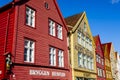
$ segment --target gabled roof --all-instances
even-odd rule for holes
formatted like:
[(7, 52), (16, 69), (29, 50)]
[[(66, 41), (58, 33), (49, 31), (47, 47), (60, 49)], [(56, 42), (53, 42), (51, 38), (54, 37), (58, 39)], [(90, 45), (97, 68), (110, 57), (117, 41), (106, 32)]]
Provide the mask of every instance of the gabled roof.
[[(13, 0), (8, 4), (7, 4), (4, 6), (0, 8), (0, 12), (4, 11), (8, 9), (12, 8), (12, 6), (19, 5), (26, 3), (27, 1), (31, 1), (29, 0)], [(57, 11), (58, 11), (58, 13), (65, 27), (66, 31), (68, 31), (68, 27), (67, 27), (63, 17), (57, 4), (56, 0), (53, 0), (54, 3)]]
[(96, 45), (97, 48), (97, 43), (99, 40), (100, 47), (102, 51), (103, 54), (102, 54), (104, 57), (104, 50), (103, 50), (101, 42), (100, 37), (98, 34), (97, 36), (93, 36), (94, 41)]
[[(102, 47), (105, 55), (108, 55), (104, 57), (107, 57), (110, 61), (110, 54), (112, 42), (108, 42), (110, 43), (106, 43), (102, 44)], [(104, 52), (107, 51), (107, 54)]]
[(82, 15), (84, 13), (79, 13), (81, 14), (76, 14), (68, 17), (66, 18), (65, 19), (66, 24), (74, 27)]
[(105, 43), (107, 46), (109, 54), (110, 55), (111, 48), (112, 42), (108, 42), (110, 43)]
[(65, 19), (68, 29), (70, 33), (75, 33), (73, 32), (77, 31), (81, 24), (82, 27), (81, 23), (84, 21), (86, 23), (87, 27), (87, 34), (89, 34), (89, 36), (92, 41), (94, 48), (95, 46), (95, 45), (92, 34), (90, 28), (87, 17), (85, 12), (81, 12), (83, 13), (76, 14), (72, 16), (65, 18)]
[(73, 33), (75, 31), (78, 26), (76, 26), (80, 23), (81, 23), (82, 20), (86, 14), (87, 13), (84, 12), (70, 16), (66, 18), (65, 19), (66, 24), (67, 24), (69, 30), (70, 30), (74, 28)]
[(96, 43), (99, 39), (99, 35), (95, 36), (93, 36), (93, 38), (95, 43), (96, 45)]
[(64, 19), (58, 6), (56, 0), (53, 0), (53, 2), (54, 2), (59, 15), (62, 21), (67, 32), (68, 32), (68, 27), (67, 27)]

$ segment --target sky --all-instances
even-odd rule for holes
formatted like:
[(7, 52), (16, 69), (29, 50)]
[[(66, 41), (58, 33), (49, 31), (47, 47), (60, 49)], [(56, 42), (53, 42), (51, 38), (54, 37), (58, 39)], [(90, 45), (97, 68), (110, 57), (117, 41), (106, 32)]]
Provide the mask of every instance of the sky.
[[(80, 13), (84, 11), (85, 11), (87, 16), (88, 20), (91, 30), (93, 36), (100, 34), (99, 35), (102, 43), (112, 42), (115, 50), (116, 51), (120, 53), (120, 0), (57, 0), (58, 4), (59, 7), (63, 16), (63, 17), (67, 17), (72, 15)], [(8, 3), (13, 0), (0, 0), (0, 7)]]
[(115, 50), (116, 51), (120, 53), (120, 0), (57, 0), (59, 6), (62, 13), (62, 14), (65, 18), (72, 15), (80, 13), (84, 11), (85, 11), (87, 16), (88, 20), (91, 30), (93, 36), (99, 35), (102, 43), (105, 43), (112, 42)]

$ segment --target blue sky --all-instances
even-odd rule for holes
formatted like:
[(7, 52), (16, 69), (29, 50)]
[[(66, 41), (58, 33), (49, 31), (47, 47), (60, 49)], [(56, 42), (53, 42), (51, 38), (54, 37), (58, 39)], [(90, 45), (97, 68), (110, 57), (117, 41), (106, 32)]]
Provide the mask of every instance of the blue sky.
[(93, 36), (97, 35), (98, 34), (99, 34), (101, 39), (102, 43), (111, 42), (113, 42), (114, 48), (115, 46), (115, 51), (119, 52), (120, 54), (120, 0), (57, 0), (58, 4), (63, 15), (65, 17), (78, 13), (80, 13), (84, 11), (86, 12), (89, 23)]
[[(120, 32), (120, 0), (57, 0), (58, 4), (63, 16), (65, 17), (75, 14), (80, 13), (84, 11), (86, 11), (86, 12), (88, 19), (89, 23), (93, 36), (99, 34), (101, 38), (102, 43), (111, 42), (113, 42), (113, 44), (115, 48), (115, 50), (119, 52), (120, 54), (120, 34), (119, 36)], [(8, 3), (13, 0), (0, 0), (0, 7)]]

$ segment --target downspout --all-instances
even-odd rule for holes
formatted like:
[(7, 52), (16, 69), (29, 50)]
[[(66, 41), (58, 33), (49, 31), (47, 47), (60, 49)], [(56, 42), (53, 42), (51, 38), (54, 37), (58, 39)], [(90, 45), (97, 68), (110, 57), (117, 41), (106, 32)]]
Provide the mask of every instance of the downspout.
[[(7, 42), (8, 32), (9, 25), (10, 15), (10, 10), (8, 13), (6, 26), (6, 28), (5, 38), (4, 49), (4, 54), (6, 53)], [(4, 68), (4, 73), (5, 71), (4, 78), (6, 78), (6, 68)], [(5, 62), (4, 66), (6, 66), (6, 63), (5, 56), (4, 56), (4, 60)]]

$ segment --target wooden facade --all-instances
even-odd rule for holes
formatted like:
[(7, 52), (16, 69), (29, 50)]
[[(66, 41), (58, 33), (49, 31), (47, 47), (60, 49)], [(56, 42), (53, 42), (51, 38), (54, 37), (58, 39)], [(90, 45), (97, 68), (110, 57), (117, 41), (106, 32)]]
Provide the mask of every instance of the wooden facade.
[[(72, 74), (72, 80), (87, 80), (91, 79), (92, 80), (96, 80), (96, 67), (95, 52), (95, 46), (92, 35), (90, 29), (86, 15), (86, 14), (84, 11), (83, 13), (74, 15), (66, 18), (65, 19), (66, 22), (69, 30), (69, 36), (68, 34), (69, 42), (69, 48), (70, 62)], [(87, 40), (89, 41), (86, 41)]]
[(102, 47), (102, 46), (99, 35), (95, 36), (94, 37), (94, 41), (96, 45), (96, 51), (95, 49), (96, 55), (96, 59), (97, 73), (97, 80), (106, 80), (106, 77), (105, 73), (106, 75), (105, 70), (105, 64), (104, 53)]
[(106, 80), (113, 80), (111, 67), (110, 54), (110, 47), (109, 49), (110, 46), (106, 44), (102, 44), (102, 47), (104, 52), (105, 64), (106, 77)]
[[(67, 46), (67, 28), (65, 24), (64, 20), (58, 7), (56, 0), (14, 0), (9, 4), (5, 6), (0, 9), (0, 43), (0, 69), (0, 80), (4, 79), (15, 80), (41, 80), (45, 79), (58, 80), (70, 80), (69, 74), (69, 70)], [(33, 63), (25, 62), (24, 59), (24, 52), (25, 40), (27, 39), (35, 42), (34, 52), (34, 61)], [(63, 67), (59, 67), (58, 64), (58, 54), (56, 54), (56, 64), (55, 66), (51, 66), (50, 63), (50, 53), (49, 49), (51, 46), (55, 48), (57, 53), (59, 49), (63, 51), (64, 52), (63, 56), (64, 54), (63, 60), (64, 58), (64, 65)], [(63, 34), (62, 40), (57, 38), (57, 36), (51, 36), (49, 33), (49, 19), (53, 20), (56, 24), (60, 24), (62, 27), (62, 36)], [(35, 12), (35, 26), (33, 27), (26, 25), (26, 7), (28, 7), (34, 10)], [(6, 74), (5, 62), (5, 58), (4, 54), (6, 53), (9, 52), (12, 56), (12, 70), (11, 74)]]

